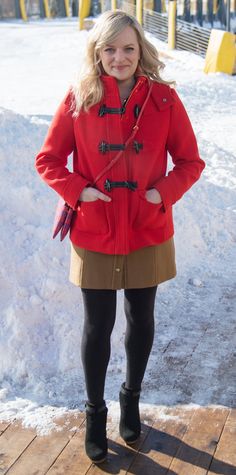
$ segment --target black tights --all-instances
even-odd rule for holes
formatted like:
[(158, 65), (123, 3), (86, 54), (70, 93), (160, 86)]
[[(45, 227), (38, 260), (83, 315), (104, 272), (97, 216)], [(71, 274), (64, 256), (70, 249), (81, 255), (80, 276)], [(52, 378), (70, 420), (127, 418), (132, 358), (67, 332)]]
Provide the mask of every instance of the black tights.
[[(81, 349), (81, 353), (88, 399), (89, 403), (99, 404), (103, 401), (106, 372), (110, 357), (110, 339), (115, 321), (116, 313), (116, 290), (104, 290), (82, 289), (82, 293), (84, 305), (84, 324)], [(142, 289), (126, 289), (124, 292), (124, 308), (127, 322), (125, 338), (125, 346), (127, 362), (126, 371), (126, 387), (130, 389), (139, 390), (143, 379), (149, 356), (152, 347), (154, 334), (154, 306), (157, 287), (151, 287)]]

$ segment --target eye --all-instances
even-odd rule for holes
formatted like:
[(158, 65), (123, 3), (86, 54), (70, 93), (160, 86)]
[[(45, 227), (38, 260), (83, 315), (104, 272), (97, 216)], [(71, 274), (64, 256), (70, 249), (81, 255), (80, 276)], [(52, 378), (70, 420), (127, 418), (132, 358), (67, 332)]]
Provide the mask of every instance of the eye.
[(132, 47), (126, 47), (125, 50), (128, 51), (134, 51), (134, 48)]
[(111, 53), (115, 52), (114, 51), (114, 49), (110, 47), (108, 47), (104, 49), (104, 52)]

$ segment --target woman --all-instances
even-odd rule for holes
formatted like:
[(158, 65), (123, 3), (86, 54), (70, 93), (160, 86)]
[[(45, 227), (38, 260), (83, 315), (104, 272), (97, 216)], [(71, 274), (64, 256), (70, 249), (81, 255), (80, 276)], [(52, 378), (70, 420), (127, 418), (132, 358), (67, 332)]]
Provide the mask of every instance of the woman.
[[(135, 443), (140, 434), (139, 401), (141, 386), (153, 341), (154, 329), (154, 303), (158, 284), (176, 276), (173, 236), (172, 206), (193, 184), (199, 177), (204, 167), (204, 162), (200, 159), (195, 137), (187, 114), (176, 92), (159, 74), (162, 64), (153, 45), (145, 39), (142, 28), (134, 18), (121, 11), (115, 11), (102, 14), (90, 34), (83, 72), (78, 83), (70, 90), (61, 104), (51, 124), (44, 144), (36, 159), (37, 170), (48, 185), (55, 189), (75, 211), (70, 234), (71, 244), (71, 259), (70, 280), (82, 289), (84, 308), (84, 325), (82, 341), (82, 358), (88, 399), (86, 403), (86, 451), (91, 460), (98, 463), (105, 459), (107, 452), (106, 426), (107, 410), (104, 398), (105, 377), (110, 355), (110, 338), (116, 316), (116, 290), (124, 288), (124, 308), (127, 321), (125, 348), (127, 360), (126, 377), (119, 394), (121, 413), (119, 429), (121, 437), (129, 444)], [(167, 151), (171, 154), (174, 166), (166, 177)], [(67, 158), (73, 151), (73, 173), (66, 168)], [(115, 164), (110, 163), (120, 150), (119, 158)], [(134, 127), (138, 120), (140, 127)], [(126, 144), (133, 130), (133, 135)]]

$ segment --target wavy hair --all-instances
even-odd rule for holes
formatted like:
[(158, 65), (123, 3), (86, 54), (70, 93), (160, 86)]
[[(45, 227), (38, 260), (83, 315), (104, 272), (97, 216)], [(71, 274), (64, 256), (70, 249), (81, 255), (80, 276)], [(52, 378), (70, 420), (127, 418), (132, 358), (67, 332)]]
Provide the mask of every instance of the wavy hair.
[(80, 75), (76, 83), (72, 86), (73, 100), (72, 108), (76, 116), (80, 110), (88, 111), (90, 107), (100, 102), (104, 94), (103, 85), (100, 77), (104, 72), (100, 58), (100, 50), (107, 44), (112, 43), (121, 32), (128, 26), (132, 27), (136, 33), (140, 49), (140, 58), (138, 67), (136, 73), (137, 76), (143, 75), (152, 80), (164, 84), (173, 84), (173, 81), (165, 81), (160, 76), (160, 71), (166, 66), (159, 59), (157, 49), (145, 38), (143, 29), (134, 17), (120, 10), (114, 11), (107, 11), (100, 16), (92, 30), (90, 31), (85, 58)]

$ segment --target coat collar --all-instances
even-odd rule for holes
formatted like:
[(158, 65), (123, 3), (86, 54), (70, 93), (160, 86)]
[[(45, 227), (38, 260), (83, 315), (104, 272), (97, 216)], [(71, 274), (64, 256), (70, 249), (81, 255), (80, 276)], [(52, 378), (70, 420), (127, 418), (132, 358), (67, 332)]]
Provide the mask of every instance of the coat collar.
[[(168, 85), (162, 84), (163, 83), (154, 82), (154, 86), (151, 95), (157, 107), (161, 111), (167, 109), (174, 103), (174, 100), (171, 89)], [(108, 102), (120, 104), (119, 90), (117, 81), (114, 77), (106, 75), (102, 75), (101, 80), (104, 86), (104, 90), (105, 96)], [(136, 83), (133, 89), (138, 91), (144, 87), (145, 85), (148, 91), (149, 79), (145, 76), (141, 75), (136, 77)]]
[[(109, 96), (114, 97), (114, 94), (118, 96), (119, 98), (119, 92), (117, 80), (114, 77), (106, 75), (102, 75), (100, 78), (104, 86), (105, 93), (106, 97)], [(136, 83), (134, 87), (135, 89), (139, 90), (143, 85), (148, 83), (148, 78), (144, 76), (137, 76), (136, 79)]]

